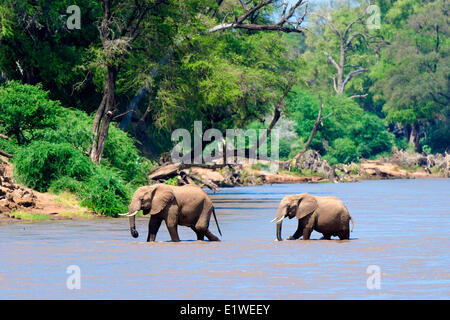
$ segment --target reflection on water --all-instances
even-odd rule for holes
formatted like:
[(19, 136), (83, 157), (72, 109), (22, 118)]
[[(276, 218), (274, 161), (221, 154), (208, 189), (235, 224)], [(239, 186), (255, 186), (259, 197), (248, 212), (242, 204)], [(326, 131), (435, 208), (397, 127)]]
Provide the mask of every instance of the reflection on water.
[[(423, 180), (366, 181), (361, 183), (279, 185), (222, 189), (219, 193), (211, 194), (223, 234), (222, 242), (216, 243), (194, 241), (195, 235), (189, 228), (179, 227), (181, 243), (172, 243), (164, 225), (157, 235), (157, 243), (146, 243), (148, 221), (145, 217), (136, 219), (141, 238), (134, 239), (129, 235), (127, 218), (48, 222), (0, 226), (0, 299), (335, 299), (411, 299), (450, 299), (449, 236), (450, 179)], [(274, 217), (280, 199), (287, 194), (309, 192), (316, 195), (333, 195), (343, 200), (355, 221), (355, 228), (350, 241), (320, 240), (321, 235), (313, 231), (310, 241), (291, 241), (275, 242), (275, 226), (269, 222)], [(68, 290), (66, 267), (77, 264), (81, 270), (81, 290)], [(369, 265), (378, 265), (381, 270), (381, 290), (369, 290), (366, 285), (368, 277), (366, 270)], [(287, 220), (283, 227), (283, 239), (292, 234), (297, 226), (296, 220)], [(219, 234), (212, 219), (210, 229), (215, 234)]]

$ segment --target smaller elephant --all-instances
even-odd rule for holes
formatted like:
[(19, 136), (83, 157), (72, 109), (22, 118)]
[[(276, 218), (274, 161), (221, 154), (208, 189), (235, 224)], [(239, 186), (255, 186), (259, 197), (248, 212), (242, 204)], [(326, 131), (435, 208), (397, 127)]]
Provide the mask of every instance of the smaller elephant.
[[(337, 198), (332, 196), (322, 197), (312, 195), (308, 193), (292, 195), (285, 196), (280, 203), (276, 218), (271, 221), (276, 221), (276, 236), (278, 241), (282, 240), (281, 236), (282, 220), (287, 217), (291, 219), (295, 216), (298, 220), (298, 227), (295, 233), (287, 240), (292, 240), (299, 239), (302, 235), (304, 240), (308, 240), (313, 230), (323, 234), (324, 239), (328, 240), (333, 236), (337, 236), (342, 240), (349, 239), (350, 233), (353, 229), (354, 224), (353, 220), (343, 202)], [(352, 229), (349, 228), (349, 220), (352, 224)]]
[(165, 184), (154, 184), (154, 185), (142, 187), (136, 190), (129, 206), (129, 212), (125, 215), (129, 217), (130, 229), (131, 234), (135, 239), (139, 236), (135, 224), (135, 216), (139, 210), (142, 210), (144, 215), (150, 214), (149, 228), (147, 242), (155, 241), (156, 235), (163, 220), (164, 220), (170, 235), (172, 241), (176, 242), (180, 241), (177, 229), (178, 225), (190, 227), (196, 234), (198, 240), (203, 240), (205, 236), (211, 241), (221, 241), (215, 235), (210, 232), (208, 228), (211, 215), (213, 213), (219, 233), (222, 236), (217, 220), (212, 202), (206, 192), (196, 185), (172, 186)]

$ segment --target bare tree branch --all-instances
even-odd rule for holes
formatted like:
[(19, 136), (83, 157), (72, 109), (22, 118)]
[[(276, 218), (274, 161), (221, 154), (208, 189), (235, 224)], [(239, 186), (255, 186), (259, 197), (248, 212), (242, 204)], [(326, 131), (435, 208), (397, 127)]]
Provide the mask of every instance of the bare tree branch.
[(353, 95), (348, 98), (352, 99), (357, 98), (362, 98), (367, 97), (368, 94), (365, 94), (361, 95)]
[(345, 86), (349, 80), (358, 74), (365, 72), (369, 71), (368, 70), (367, 68), (362, 68), (358, 69), (349, 73), (348, 74), (342, 84), (343, 87), (345, 87)]
[[(298, 33), (302, 33), (303, 31), (300, 26), (306, 15), (308, 7), (308, 2), (303, 0), (297, 0), (287, 11), (288, 1), (284, 1), (282, 14), (280, 20), (276, 23), (263, 25), (251, 23), (244, 23), (249, 17), (258, 12), (268, 5), (274, 2), (274, 0), (264, 0), (250, 8), (246, 8), (248, 3), (240, 2), (245, 12), (240, 16), (235, 18), (234, 22), (222, 23), (213, 27), (208, 30), (211, 33), (228, 29), (246, 29), (260, 31), (279, 31), (287, 33), (293, 32)], [(290, 21), (294, 17), (297, 11), (303, 4), (305, 4), (304, 14), (295, 21)]]
[(330, 54), (325, 51), (323, 51), (324, 54), (328, 59), (335, 67), (338, 70), (340, 67), (338, 63), (334, 60)]
[(318, 126), (321, 125), (323, 120), (329, 117), (334, 113), (332, 112), (323, 118), (322, 115), (323, 103), (321, 98), (320, 93), (318, 96), (320, 104), (317, 119), (314, 124), (313, 128), (309, 137), (304, 147), (301, 151), (296, 154), (292, 160), (292, 164), (295, 166), (298, 160), (308, 149), (317, 132)]

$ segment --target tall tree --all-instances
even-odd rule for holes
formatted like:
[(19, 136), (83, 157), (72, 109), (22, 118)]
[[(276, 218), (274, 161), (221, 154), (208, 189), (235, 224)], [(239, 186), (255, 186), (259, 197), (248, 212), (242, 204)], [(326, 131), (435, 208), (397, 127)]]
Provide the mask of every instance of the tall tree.
[[(138, 42), (146, 26), (152, 26), (149, 22), (153, 16), (160, 16), (168, 13), (162, 9), (176, 5), (168, 0), (163, 0), (123, 3), (125, 4), (116, 4), (111, 0), (102, 0), (103, 15), (100, 30), (100, 37), (102, 44), (102, 55), (105, 74), (103, 97), (96, 114), (93, 125), (93, 141), (89, 152), (91, 160), (97, 163), (101, 161), (104, 145), (107, 138), (109, 125), (116, 115), (118, 110), (115, 99), (116, 85), (119, 71), (123, 65), (125, 58), (136, 49), (132, 47)], [(265, 10), (271, 10), (279, 2), (272, 0), (239, 2), (238, 8), (232, 7), (236, 14), (233, 22), (219, 24), (208, 29), (208, 34), (227, 29), (242, 29), (259, 31), (261, 30), (302, 33), (301, 24), (306, 14), (306, 7), (300, 14), (298, 9), (303, 9), (304, 0), (299, 0), (290, 6), (288, 2), (283, 3), (281, 9), (281, 18), (275, 23), (269, 23), (259, 24), (257, 17), (264, 14)], [(216, 9), (223, 3), (219, 0), (215, 5), (207, 2), (208, 8)], [(192, 16), (188, 18), (199, 23), (202, 16)], [(193, 0), (190, 8), (198, 8), (200, 4)], [(175, 25), (179, 28), (186, 21), (174, 21)], [(185, 3), (180, 3), (188, 8)]]
[(307, 35), (307, 42), (308, 48), (305, 54), (305, 60), (309, 61), (310, 81), (312, 85), (324, 88), (330, 85), (329, 79), (332, 78), (332, 87), (335, 92), (340, 95), (347, 91), (347, 94), (353, 98), (363, 97), (367, 96), (363, 83), (363, 78), (357, 76), (367, 72), (369, 63), (373, 58), (373, 44), (379, 42), (379, 38), (369, 31), (366, 25), (368, 15), (366, 4), (359, 7), (350, 4), (346, 1), (340, 1), (336, 7), (317, 8), (311, 13), (311, 26)]
[[(392, 35), (392, 43), (383, 51), (382, 59), (372, 75), (377, 81), (373, 89), (377, 93), (377, 97), (385, 102), (383, 109), (387, 116), (388, 121), (401, 124), (408, 128), (409, 142), (415, 146), (416, 151), (421, 151), (420, 134), (424, 134), (423, 126), (432, 123), (448, 121), (450, 94), (449, 87), (450, 83), (449, 37), (450, 33), (449, 22), (449, 0), (438, 0), (431, 2), (418, 2), (407, 12), (411, 14), (396, 24), (386, 26)], [(387, 13), (397, 18), (402, 8), (400, 3), (391, 8), (392, 12)]]

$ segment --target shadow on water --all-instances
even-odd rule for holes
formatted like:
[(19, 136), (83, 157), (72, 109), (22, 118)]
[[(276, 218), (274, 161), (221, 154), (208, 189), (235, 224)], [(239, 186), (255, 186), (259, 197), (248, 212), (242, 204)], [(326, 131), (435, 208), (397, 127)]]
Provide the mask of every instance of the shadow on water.
[[(198, 241), (190, 228), (178, 227), (181, 243), (173, 243), (164, 225), (160, 229), (155, 243), (146, 243), (148, 218), (137, 217), (136, 222), (140, 237), (136, 240), (129, 235), (128, 218), (62, 221), (0, 226), (0, 299), (139, 299), (393, 299), (450, 299), (449, 244), (450, 179), (367, 181), (359, 183), (278, 185), (224, 189), (211, 195), (223, 235), (220, 242)], [(323, 240), (321, 234), (313, 232), (310, 240), (275, 241), (275, 225), (269, 222), (275, 215), (279, 202), (285, 195), (304, 192), (319, 195), (333, 195), (344, 201), (356, 223), (350, 240)], [(69, 290), (66, 285), (68, 277), (67, 268), (74, 264), (80, 268), (81, 290)], [(378, 267), (381, 287), (371, 291), (367, 286), (369, 265)], [(297, 222), (293, 219), (283, 223), (283, 238), (290, 236), (296, 230)], [(218, 236), (215, 222), (211, 220), (210, 231)]]

